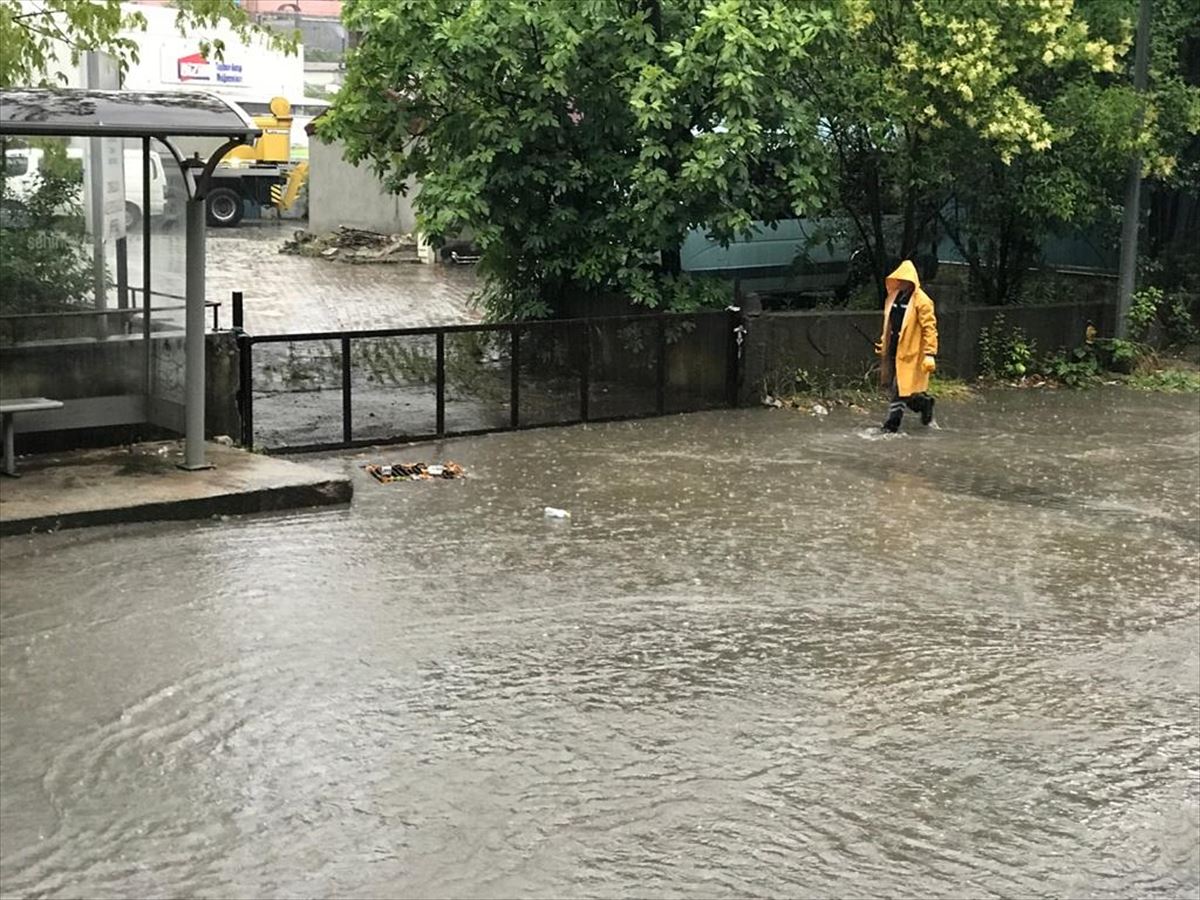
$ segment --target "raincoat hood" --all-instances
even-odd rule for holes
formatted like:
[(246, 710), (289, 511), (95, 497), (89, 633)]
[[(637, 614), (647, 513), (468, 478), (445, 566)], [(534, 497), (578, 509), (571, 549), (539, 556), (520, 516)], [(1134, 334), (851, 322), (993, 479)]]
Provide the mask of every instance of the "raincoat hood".
[(886, 278), (885, 283), (886, 288), (889, 293), (898, 290), (903, 282), (911, 283), (915, 290), (920, 290), (920, 281), (915, 266), (911, 261), (906, 259)]

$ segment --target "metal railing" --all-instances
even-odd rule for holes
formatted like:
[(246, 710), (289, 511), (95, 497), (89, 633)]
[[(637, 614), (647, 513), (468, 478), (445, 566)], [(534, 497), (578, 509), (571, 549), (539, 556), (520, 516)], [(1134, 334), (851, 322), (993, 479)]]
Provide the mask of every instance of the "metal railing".
[[(220, 330), (220, 310), (223, 304), (219, 301), (205, 301), (204, 306), (212, 311), (212, 328), (214, 332)], [(187, 302), (185, 296), (167, 292), (151, 291), (151, 296)], [(175, 306), (152, 307), (150, 312), (186, 311), (186, 305), (177, 305)], [(130, 286), (128, 291), (134, 299), (142, 292), (142, 288)]]
[[(240, 380), (238, 403), (242, 422), (241, 445), (255, 447), (255, 348), (265, 345), (318, 343), (337, 347), (327, 358), (340, 366), (341, 440), (262, 446), (262, 450), (296, 452), (358, 447), (584, 423), (628, 420), (681, 412), (737, 405), (741, 360), (742, 317), (737, 309), (692, 313), (666, 313), (551, 320), (535, 320), (501, 324), (469, 324), (428, 327), (254, 335), (242, 331), (242, 296), (233, 294), (233, 326), (238, 333)], [(354, 350), (357, 343), (378, 339), (431, 338), (434, 342), (432, 382), (434, 404), (433, 431), (387, 433), (364, 437), (354, 433)], [(464, 335), (482, 335), (507, 350), (507, 417), (503, 424), (457, 429), (447, 426), (447, 340)], [(653, 406), (640, 412), (596, 415), (593, 406), (593, 335), (625, 326), (653, 330), (653, 357), (648, 359), (645, 347), (637, 349), (639, 377), (653, 385)], [(523, 392), (538, 388), (540, 372), (522, 372), (523, 337), (533, 345), (554, 339), (565, 334), (571, 348), (564, 368), (575, 382), (576, 399), (573, 414), (546, 421), (531, 421), (522, 412)], [(702, 327), (710, 339), (689, 351), (692, 368), (707, 372), (705, 399), (690, 405), (685, 400), (668, 405), (668, 389), (675, 398), (688, 395), (687, 373), (668, 374), (668, 357), (679, 335)], [(605, 392), (619, 391), (632, 382), (618, 376), (607, 378)], [(714, 394), (713, 373), (721, 380)], [(633, 354), (624, 351), (625, 365)], [(609, 363), (609, 371), (622, 365)]]
[[(7, 313), (0, 316), (0, 336), (7, 336), (10, 343), (23, 343), (28, 327), (35, 327), (39, 323), (53, 323), (57, 321), (72, 321), (91, 319), (99, 321), (104, 329), (100, 337), (110, 336), (109, 325), (111, 319), (121, 334), (130, 335), (134, 333), (135, 320), (145, 315), (143, 308), (134, 306), (87, 309), (80, 308), (28, 313)], [(219, 312), (223, 304), (217, 301), (206, 301), (204, 306), (212, 311), (212, 328), (214, 332), (220, 330)], [(151, 314), (186, 311), (186, 307), (182, 305), (152, 307)], [(130, 288), (130, 293), (136, 293), (138, 289)], [(53, 334), (45, 340), (54, 340)], [(156, 294), (153, 296), (173, 296)]]

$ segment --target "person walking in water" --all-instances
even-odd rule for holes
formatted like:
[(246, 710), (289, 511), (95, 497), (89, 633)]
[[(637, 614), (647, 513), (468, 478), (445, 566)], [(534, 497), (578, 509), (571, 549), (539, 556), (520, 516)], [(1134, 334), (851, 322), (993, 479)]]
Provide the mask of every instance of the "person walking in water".
[(904, 260), (885, 280), (887, 292), (883, 313), (883, 328), (880, 342), (876, 346), (876, 352), (881, 358), (880, 379), (889, 396), (888, 414), (882, 426), (882, 431), (894, 433), (899, 430), (905, 407), (920, 413), (922, 425), (929, 425), (933, 419), (934, 399), (926, 393), (930, 376), (935, 371), (938, 339), (934, 302), (921, 288), (916, 268), (911, 260)]

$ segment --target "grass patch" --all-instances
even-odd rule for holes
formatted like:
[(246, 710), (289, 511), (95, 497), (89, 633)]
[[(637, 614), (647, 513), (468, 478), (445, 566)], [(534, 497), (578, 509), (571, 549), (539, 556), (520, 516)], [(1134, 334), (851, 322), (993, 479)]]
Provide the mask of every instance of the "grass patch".
[(1127, 382), (1130, 386), (1140, 390), (1170, 393), (1200, 393), (1200, 371), (1167, 368), (1155, 371), (1138, 373), (1128, 376)]
[(879, 390), (868, 374), (859, 376), (842, 376), (823, 370), (801, 369), (778, 372), (764, 380), (762, 392), (764, 405), (779, 408), (794, 408), (822, 413), (836, 406), (850, 407), (857, 410), (879, 398)]
[(964, 380), (951, 378), (940, 378), (935, 376), (931, 379), (927, 393), (938, 400), (966, 401), (975, 399), (979, 396), (977, 390)]
[[(819, 413), (838, 407), (846, 407), (857, 412), (866, 412), (868, 407), (884, 400), (885, 394), (873, 372), (860, 376), (841, 376), (826, 372), (816, 372), (801, 369), (765, 381), (763, 388), (763, 405), (779, 408), (792, 408)], [(938, 400), (967, 401), (977, 399), (979, 392), (963, 380), (935, 376), (931, 378), (927, 393)]]

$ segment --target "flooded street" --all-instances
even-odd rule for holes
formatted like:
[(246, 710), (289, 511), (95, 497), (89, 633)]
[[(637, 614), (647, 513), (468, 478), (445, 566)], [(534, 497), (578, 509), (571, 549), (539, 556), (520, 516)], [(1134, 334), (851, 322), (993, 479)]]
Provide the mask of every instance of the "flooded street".
[[(940, 410), (941, 431), (923, 431), (910, 415), (899, 438), (877, 436), (874, 417), (751, 410), (502, 435), (304, 461), (355, 473), (355, 504), (339, 511), (61, 533), (0, 541), (0, 891), (5, 897), (228, 896), (689, 896), (1194, 897), (1200, 888), (1200, 409), (1195, 398), (1109, 390), (1001, 393)], [(357, 464), (452, 458), (469, 469), (467, 480), (376, 485)], [(544, 505), (571, 510), (565, 522), (543, 518)]]

